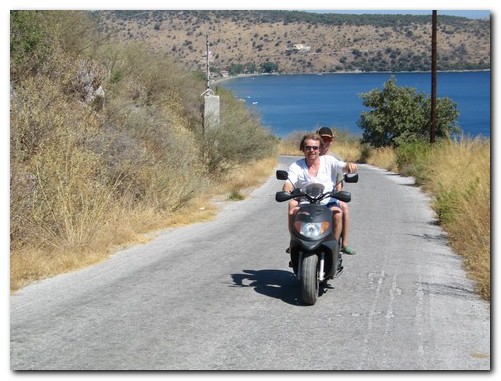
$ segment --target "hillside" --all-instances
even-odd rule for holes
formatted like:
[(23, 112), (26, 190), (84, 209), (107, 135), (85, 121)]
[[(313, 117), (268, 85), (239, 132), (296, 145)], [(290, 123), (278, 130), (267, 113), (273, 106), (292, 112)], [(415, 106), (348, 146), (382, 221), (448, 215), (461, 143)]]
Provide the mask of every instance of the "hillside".
[[(276, 71), (284, 73), (301, 73), (359, 71), (425, 71), (431, 68), (431, 16), (389, 15), (359, 15), (321, 14), (293, 11), (226, 11), (222, 10), (204, 11), (102, 11), (94, 13), (104, 32), (119, 41), (130, 40), (137, 41), (157, 51), (173, 56), (191, 69), (205, 70), (206, 35), (208, 35), (211, 57), (211, 71), (216, 75), (226, 71), (235, 74), (258, 71)], [(490, 68), (490, 20), (472, 20), (464, 18), (441, 15), (438, 11), (438, 39), (437, 46), (439, 70), (481, 70)]]
[(149, 231), (211, 217), (215, 208), (207, 201), (217, 194), (240, 195), (239, 191), (255, 184), (255, 180), (267, 176), (275, 164), (273, 154), (277, 141), (252, 113), (228, 92), (220, 91), (221, 103), (220, 128), (204, 128), (201, 111), (206, 84), (202, 76), (175, 63), (170, 56), (159, 55), (136, 44), (110, 43), (96, 33), (97, 27), (84, 11), (35, 11), (13, 10), (10, 14), (10, 253), (11, 288), (15, 289), (28, 282), (100, 261), (118, 246), (144, 239), (141, 234)]

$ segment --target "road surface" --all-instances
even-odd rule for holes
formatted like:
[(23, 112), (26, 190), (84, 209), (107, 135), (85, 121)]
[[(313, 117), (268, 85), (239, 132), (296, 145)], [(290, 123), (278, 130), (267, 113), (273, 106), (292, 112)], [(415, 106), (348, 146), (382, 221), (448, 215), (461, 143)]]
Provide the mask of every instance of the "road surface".
[[(304, 306), (298, 299), (298, 283), (288, 267), (286, 205), (274, 202), (274, 193), (281, 188), (281, 181), (271, 178), (245, 200), (227, 203), (215, 220), (166, 231), (150, 242), (120, 251), (102, 264), (42, 281), (26, 287), (11, 296), (11, 370), (387, 370), (490, 370), (490, 306), (475, 294), (473, 283), (467, 279), (461, 265), (461, 257), (453, 253), (447, 244), (445, 233), (436, 223), (427, 198), (409, 179), (361, 164), (359, 184), (346, 184), (345, 190), (352, 191), (350, 244), (359, 252), (354, 256), (344, 256), (344, 271), (314, 306)], [(285, 170), (294, 157), (281, 157), (279, 168)]]

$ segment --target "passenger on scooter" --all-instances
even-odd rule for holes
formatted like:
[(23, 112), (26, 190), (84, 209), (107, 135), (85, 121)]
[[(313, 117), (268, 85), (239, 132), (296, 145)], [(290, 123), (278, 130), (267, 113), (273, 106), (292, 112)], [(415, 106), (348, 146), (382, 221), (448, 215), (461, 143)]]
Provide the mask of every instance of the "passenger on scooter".
[[(341, 251), (346, 254), (351, 255), (355, 255), (356, 251), (348, 245), (348, 233), (350, 218), (348, 204), (344, 202), (340, 201), (339, 202), (342, 212), (342, 244)], [(330, 127), (322, 127), (316, 131), (321, 137), (324, 143), (323, 148), (320, 153), (320, 156), (329, 154), (329, 149), (333, 141), (333, 133)], [(337, 176), (333, 180), (337, 184), (342, 178), (342, 174)], [(343, 187), (343, 183), (341, 181), (337, 186), (337, 190), (341, 191)]]
[[(352, 173), (356, 172), (358, 168), (356, 164), (337, 160), (334, 156), (328, 155), (321, 156), (320, 153), (324, 143), (319, 134), (312, 133), (304, 136), (301, 141), (299, 150), (303, 151), (305, 157), (290, 165), (288, 171), (289, 181), (284, 182), (283, 191), (291, 193), (294, 188), (304, 189), (309, 184), (314, 182), (323, 184), (326, 192), (334, 190), (336, 174), (345, 172)], [(321, 202), (326, 203), (330, 208), (333, 214), (333, 234), (336, 240), (340, 239), (342, 228), (342, 211), (338, 200), (331, 198), (327, 198)], [(294, 216), (298, 209), (299, 201), (293, 198), (289, 203), (288, 217), (289, 231), (291, 231)]]

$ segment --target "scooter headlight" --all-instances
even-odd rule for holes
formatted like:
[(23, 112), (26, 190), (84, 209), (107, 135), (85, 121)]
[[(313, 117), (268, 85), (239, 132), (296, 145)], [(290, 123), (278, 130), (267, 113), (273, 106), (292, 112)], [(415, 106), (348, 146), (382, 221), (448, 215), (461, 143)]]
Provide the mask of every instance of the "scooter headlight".
[(329, 229), (329, 222), (306, 222), (298, 221), (294, 224), (297, 230), (302, 236), (309, 238), (315, 238), (321, 235)]

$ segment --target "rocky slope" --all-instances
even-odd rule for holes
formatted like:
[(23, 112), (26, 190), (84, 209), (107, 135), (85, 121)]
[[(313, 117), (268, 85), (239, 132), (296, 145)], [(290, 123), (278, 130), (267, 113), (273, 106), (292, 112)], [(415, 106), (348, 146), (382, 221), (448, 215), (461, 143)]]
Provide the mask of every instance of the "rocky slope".
[[(202, 11), (96, 11), (102, 29), (116, 39), (137, 41), (150, 46), (158, 52), (174, 56), (186, 66), (205, 71), (206, 59), (206, 36), (208, 36), (210, 54), (210, 66), (215, 75), (227, 72), (234, 74), (258, 71), (274, 71), (292, 73), (336, 72), (345, 71), (414, 71), (431, 70), (431, 16), (388, 15), (351, 15), (321, 14), (291, 11), (226, 11), (222, 10)], [(458, 17), (442, 16), (438, 11), (438, 41), (437, 46), (439, 70), (477, 70), (490, 68), (490, 20), (472, 20)]]

